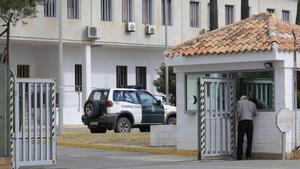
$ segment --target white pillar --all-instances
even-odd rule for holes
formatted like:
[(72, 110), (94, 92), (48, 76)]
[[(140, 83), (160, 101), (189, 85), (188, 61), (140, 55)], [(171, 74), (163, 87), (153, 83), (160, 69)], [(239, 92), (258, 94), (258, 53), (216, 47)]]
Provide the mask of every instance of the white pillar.
[(83, 61), (82, 70), (83, 74), (82, 81), (82, 103), (84, 104), (85, 102), (88, 98), (91, 91), (91, 86), (92, 88), (91, 81), (91, 45), (89, 44), (87, 45), (86, 45), (84, 50), (85, 50), (83, 57)]
[[(282, 108), (287, 108), (291, 110), (293, 113), (294, 109), (294, 91), (293, 86), (294, 88), (293, 82), (294, 84), (293, 77), (293, 71), (292, 67), (293, 67), (292, 57), (281, 62), (276, 64), (275, 69), (275, 109), (277, 114)], [(287, 153), (291, 153), (295, 145), (294, 139), (296, 131), (292, 127), (291, 131), (287, 132), (285, 136), (286, 141), (285, 144), (286, 147), (285, 152)]]

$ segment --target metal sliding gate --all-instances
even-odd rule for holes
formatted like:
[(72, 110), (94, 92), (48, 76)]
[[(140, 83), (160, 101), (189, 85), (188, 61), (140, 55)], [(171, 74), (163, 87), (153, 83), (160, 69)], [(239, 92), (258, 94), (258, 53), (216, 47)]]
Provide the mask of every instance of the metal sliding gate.
[(200, 78), (200, 99), (201, 127), (200, 129), (201, 133), (201, 138), (200, 142), (201, 146), (201, 151), (203, 155), (233, 155), (235, 147), (235, 126), (234, 115), (235, 89), (235, 85), (234, 80), (230, 79), (204, 78)]
[(11, 110), (11, 115), (10, 115), (12, 130), (11, 134), (12, 142), (11, 140), (12, 149), (11, 153), (13, 169), (22, 166), (47, 165), (56, 163), (56, 144), (55, 121), (55, 111), (56, 107), (55, 100), (55, 82), (53, 79), (45, 80), (41, 79), (37, 80), (25, 79), (16, 79), (13, 83), (13, 78), (11, 78), (11, 89), (14, 89), (14, 99), (11, 94), (11, 103), (14, 102), (14, 110)]

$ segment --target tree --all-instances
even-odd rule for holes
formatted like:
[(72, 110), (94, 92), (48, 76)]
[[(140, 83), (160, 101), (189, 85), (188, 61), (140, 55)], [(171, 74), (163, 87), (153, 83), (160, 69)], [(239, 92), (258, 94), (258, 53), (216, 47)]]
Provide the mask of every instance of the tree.
[(210, 0), (210, 31), (217, 29), (218, 29), (218, 8), (217, 1), (219, 0)]
[[(166, 93), (166, 85), (165, 81), (166, 71), (166, 67), (164, 63), (159, 67), (160, 68), (156, 70), (159, 76), (159, 78), (153, 81), (153, 85), (155, 86), (157, 91), (164, 94)], [(169, 67), (169, 91), (170, 97), (169, 102), (170, 100), (171, 105), (176, 105), (176, 75), (173, 70), (173, 67)], [(165, 100), (165, 96), (163, 99)]]
[(241, 20), (243, 20), (249, 17), (249, 0), (241, 0)]
[(12, 22), (14, 23), (18, 21), (19, 19), (29, 17), (35, 17), (36, 15), (36, 5), (39, 4), (43, 3), (48, 0), (0, 0), (0, 10), (2, 19), (10, 20), (9, 19), (12, 15)]
[(300, 0), (298, 0), (297, 7), (297, 11), (296, 24), (299, 25), (300, 25)]

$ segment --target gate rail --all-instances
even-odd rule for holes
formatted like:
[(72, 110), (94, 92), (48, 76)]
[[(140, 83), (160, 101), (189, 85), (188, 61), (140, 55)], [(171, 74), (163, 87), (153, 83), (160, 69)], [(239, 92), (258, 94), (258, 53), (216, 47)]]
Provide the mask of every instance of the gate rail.
[(55, 79), (16, 79), (14, 83), (14, 113), (9, 117), (14, 119), (13, 124), (12, 142), (14, 150), (12, 154), (13, 168), (17, 169), (21, 166), (48, 165), (56, 163), (56, 145), (55, 122), (55, 110), (56, 106), (55, 97)]

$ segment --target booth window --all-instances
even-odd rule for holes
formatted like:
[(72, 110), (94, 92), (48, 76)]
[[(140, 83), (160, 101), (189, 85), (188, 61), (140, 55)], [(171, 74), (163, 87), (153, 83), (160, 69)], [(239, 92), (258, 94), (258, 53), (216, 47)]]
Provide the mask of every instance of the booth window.
[(238, 79), (237, 80), (237, 99), (239, 99), (242, 95), (246, 95), (249, 99), (255, 103), (257, 107), (257, 109), (264, 110), (273, 110), (274, 108), (274, 74), (271, 70), (267, 72), (254, 72), (238, 73), (234, 74), (234, 78)]

